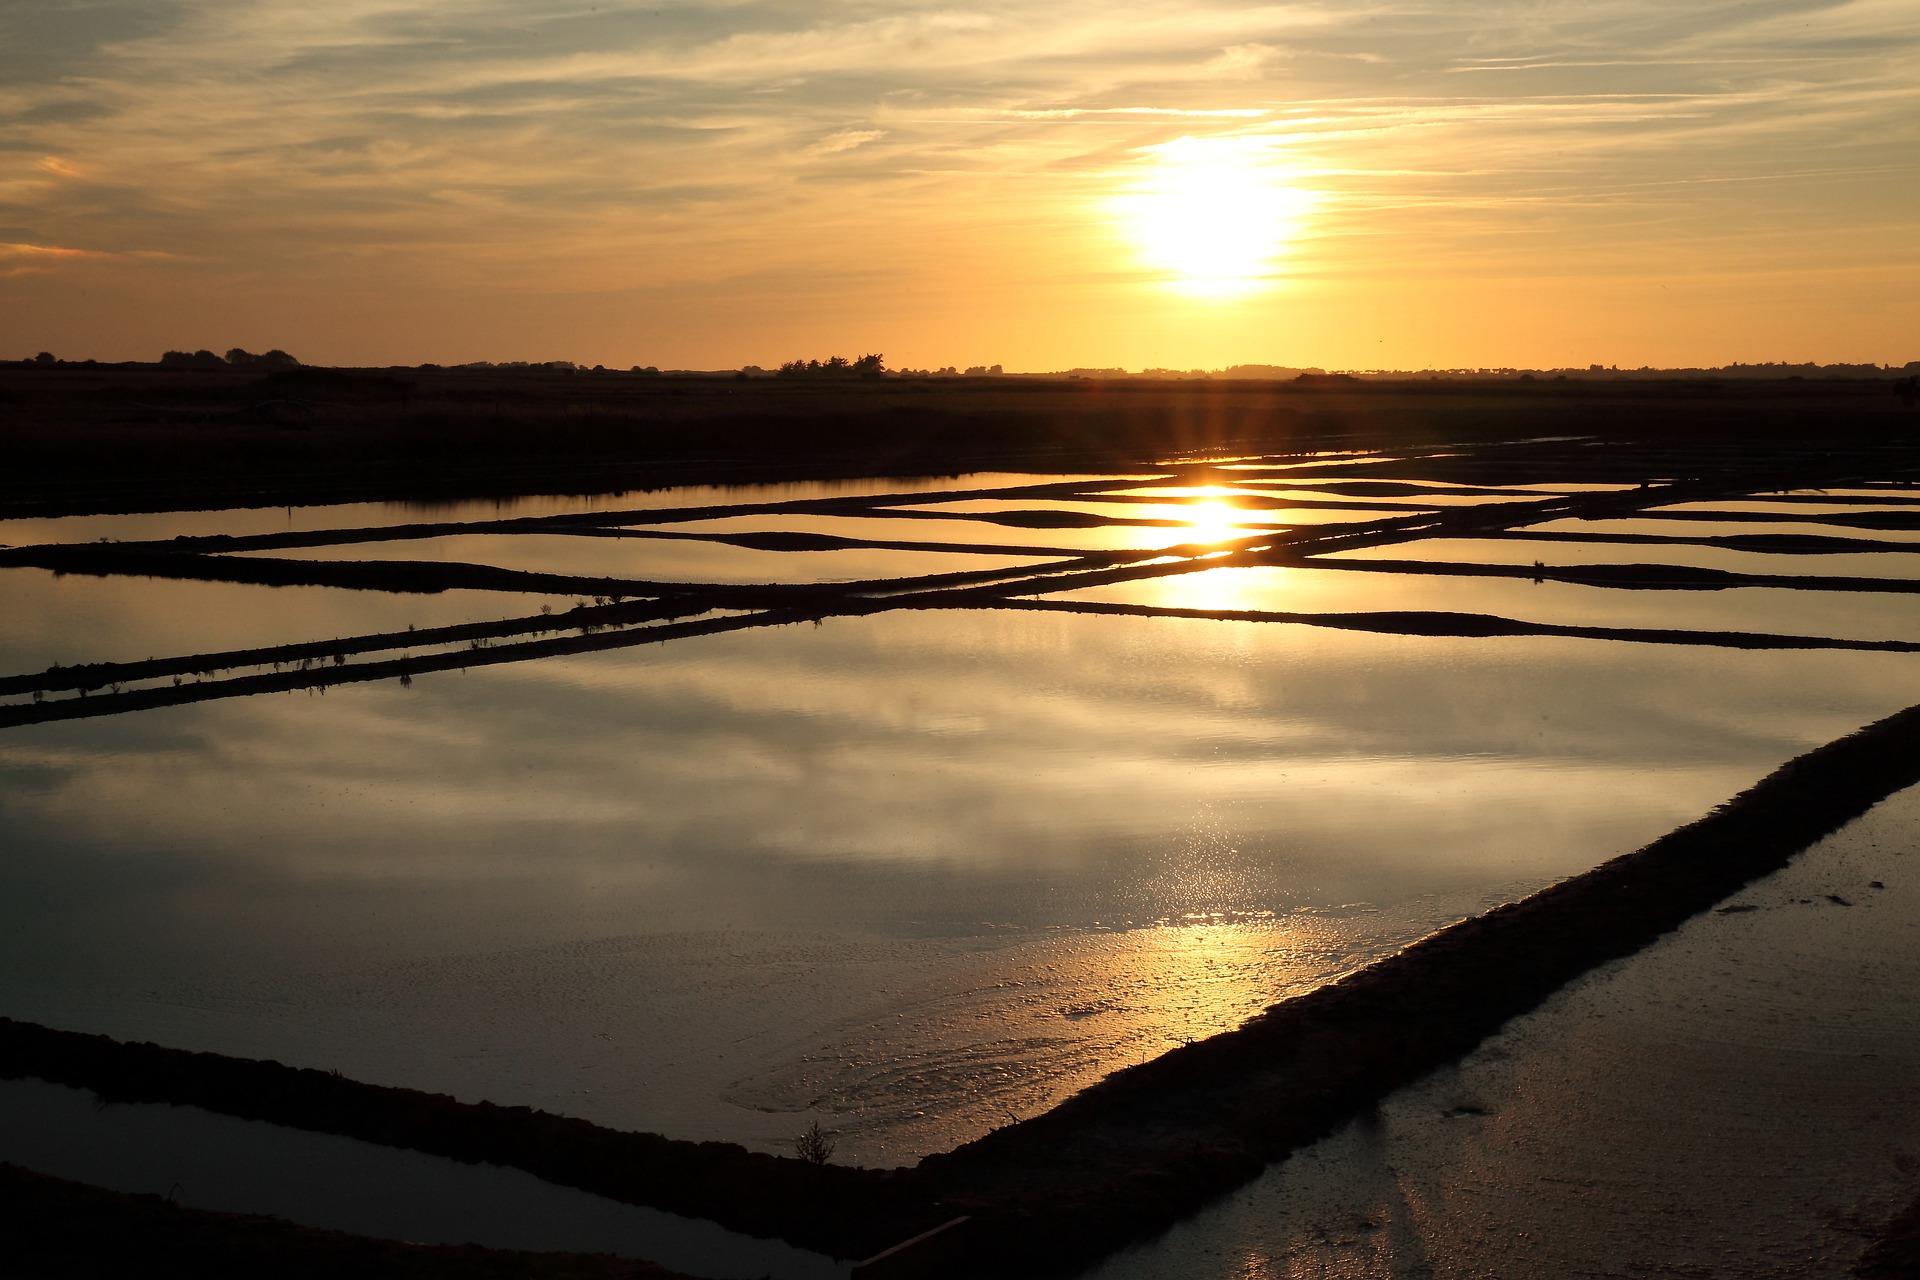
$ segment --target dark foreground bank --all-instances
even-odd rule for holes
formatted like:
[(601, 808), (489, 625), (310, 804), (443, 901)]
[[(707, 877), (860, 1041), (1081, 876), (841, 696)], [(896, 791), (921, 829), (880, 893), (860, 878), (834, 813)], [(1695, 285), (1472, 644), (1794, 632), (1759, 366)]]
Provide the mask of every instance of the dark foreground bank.
[(1320, 449), (1565, 436), (1755, 444), (1771, 438), (1910, 438), (1920, 430), (1920, 413), (1885, 381), (1181, 382), (1001, 379), (822, 383), (521, 371), (296, 369), (277, 372), (16, 366), (0, 370), (0, 514), (43, 514), (614, 491), (690, 483), (748, 483), (807, 477), (946, 474), (992, 468), (1035, 470), (1109, 469), (1201, 450)]

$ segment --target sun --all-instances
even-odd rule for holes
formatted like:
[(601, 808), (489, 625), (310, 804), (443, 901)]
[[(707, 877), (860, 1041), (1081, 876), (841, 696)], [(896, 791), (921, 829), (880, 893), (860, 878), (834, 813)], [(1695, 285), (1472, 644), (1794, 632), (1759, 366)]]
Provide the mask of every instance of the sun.
[(1181, 292), (1210, 297), (1231, 297), (1254, 291), (1270, 283), (1278, 260), (1298, 237), (1313, 200), (1311, 193), (1291, 184), (1286, 173), (1274, 164), (1271, 148), (1258, 138), (1183, 138), (1143, 149), (1148, 163), (1112, 203), (1120, 226), (1142, 263)]

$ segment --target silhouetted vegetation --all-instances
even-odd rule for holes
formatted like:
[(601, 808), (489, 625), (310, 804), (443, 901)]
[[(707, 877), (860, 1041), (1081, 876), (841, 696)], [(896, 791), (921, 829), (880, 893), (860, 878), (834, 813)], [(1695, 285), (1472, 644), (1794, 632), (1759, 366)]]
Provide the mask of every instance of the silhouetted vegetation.
[(775, 376), (783, 378), (819, 378), (838, 379), (853, 378), (876, 379), (885, 374), (884, 357), (877, 353), (869, 353), (850, 361), (846, 357), (835, 355), (822, 362), (818, 359), (789, 361), (779, 366)]
[(201, 349), (193, 352), (174, 350), (167, 351), (160, 357), (159, 366), (164, 369), (177, 370), (196, 369), (200, 370), (223, 369), (229, 367), (223, 358), (210, 350)]
[(829, 1162), (837, 1146), (836, 1140), (815, 1120), (792, 1141), (796, 1156), (806, 1163), (818, 1166)]
[(237, 368), (259, 369), (268, 371), (300, 368), (300, 362), (285, 351), (276, 348), (260, 354), (251, 353), (237, 346), (226, 353), (224, 359), (229, 366)]

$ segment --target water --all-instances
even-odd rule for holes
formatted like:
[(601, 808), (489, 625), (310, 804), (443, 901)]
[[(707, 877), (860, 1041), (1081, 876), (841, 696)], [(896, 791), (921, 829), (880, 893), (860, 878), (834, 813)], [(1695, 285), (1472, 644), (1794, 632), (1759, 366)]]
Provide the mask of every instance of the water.
[(1222, 568), (1060, 593), (1058, 598), (1224, 611), (1243, 610), (1320, 613), (1356, 613), (1406, 610), (1475, 613), (1543, 624), (1718, 631), (1827, 637), (1839, 639), (1920, 641), (1920, 605), (1908, 595), (1741, 587), (1706, 590), (1633, 590), (1514, 578), (1431, 575), (1286, 566)]
[(1920, 696), (1920, 678), (1895, 655), (1734, 654), (1568, 641), (1438, 641), (1247, 624), (997, 613), (884, 615), (415, 680), (194, 706), (8, 731), (0, 740), (0, 827), (11, 854), (0, 874), (0, 1008), (57, 1025), (339, 1069), (357, 1077), (550, 1108), (618, 1125), (777, 1146), (816, 1111), (845, 1132), (844, 1157), (903, 1160), (1040, 1109), (1115, 1067), (1234, 1024), (1280, 995), (1321, 982), (1459, 917), (1641, 844), (1739, 789), (1777, 762)]
[(1622, 564), (1655, 564), (1707, 568), (1739, 573), (1784, 576), (1810, 575), (1920, 579), (1920, 548), (1908, 547), (1890, 552), (1868, 551), (1803, 554), (1748, 551), (1724, 547), (1680, 544), (1642, 544), (1514, 539), (1435, 538), (1408, 544), (1394, 544), (1330, 553), (1329, 560), (1412, 560), (1459, 563), (1531, 566), (1538, 562), (1551, 567)]
[(390, 632), (537, 614), (542, 606), (567, 607), (569, 598), (472, 591), (396, 593), (326, 588), (287, 589), (261, 585), (64, 574), (34, 569), (0, 568), (0, 596), (6, 603), (6, 619), (0, 626), (0, 675), (38, 671), (53, 665), (122, 661), (295, 643), (361, 633)]
[(1819, 522), (1816, 516), (1785, 511), (1774, 521), (1639, 518), (1583, 519), (1558, 519), (1527, 526), (1530, 532), (1553, 534), (1647, 534), (1695, 539), (1763, 534), (1776, 535), (1803, 535), (1855, 538), (1910, 547), (1920, 542), (1920, 530), (1873, 529)]
[[(1057, 557), (1093, 551), (1159, 549), (1193, 541), (1194, 531), (1187, 527), (1124, 526), (1108, 525), (1086, 528), (1014, 528), (986, 521), (955, 518), (880, 517), (802, 514), (785, 514), (727, 517), (685, 522), (663, 527), (679, 532), (725, 535), (777, 532), (797, 532), (880, 541), (906, 540), (929, 543), (1031, 547), (1057, 553)], [(1250, 535), (1259, 529), (1250, 527), (1241, 531)]]
[(609, 1200), (499, 1166), (467, 1163), (333, 1135), (305, 1132), (184, 1107), (144, 1104), (99, 1105), (91, 1093), (34, 1080), (0, 1080), (0, 1159), (58, 1177), (133, 1194), (165, 1196), (181, 1206), (230, 1213), (263, 1214), (316, 1228), (425, 1244), (472, 1245), (502, 1249), (606, 1253), (644, 1260), (712, 1280), (750, 1280), (771, 1275), (787, 1280), (840, 1280), (850, 1267), (817, 1254), (729, 1231), (710, 1223)]
[(1043, 564), (1049, 556), (1015, 556), (862, 548), (791, 552), (758, 550), (690, 540), (531, 533), (527, 534), (469, 534), (237, 553), (246, 556), (315, 560), (446, 561), (542, 572), (663, 582), (715, 582), (736, 584), (838, 582), (990, 570)]
[(1735, 913), (1704, 913), (1637, 955), (1589, 974), (1492, 1037), (1459, 1064), (1442, 1068), (1153, 1241), (1130, 1248), (1090, 1272), (1095, 1280), (1214, 1280), (1223, 1276), (1464, 1277), (1495, 1275), (1728, 1277), (1732, 1280), (1850, 1276), (1869, 1234), (1909, 1202), (1920, 1123), (1909, 1103), (1920, 1053), (1920, 887), (1909, 865), (1920, 818), (1920, 791), (1905, 791), (1734, 896)]
[[(1449, 923), (1651, 841), (1809, 748), (1920, 699), (1920, 671), (1906, 654), (1758, 652), (1546, 638), (1438, 639), (1247, 622), (978, 609), (842, 616), (570, 656), (368, 683), (0, 730), (0, 1012), (70, 1028), (339, 1070), (357, 1078), (548, 1108), (608, 1124), (780, 1149), (814, 1117), (840, 1133), (840, 1159), (905, 1162), (1048, 1107), (1112, 1070), (1222, 1029)], [(413, 595), (3, 572), (0, 671), (97, 658), (129, 659), (537, 613), (537, 598), (508, 593)], [(1755, 590), (1675, 594), (1321, 569), (1206, 570), (1085, 595), (1205, 608), (1480, 610), (1548, 621), (1920, 639), (1903, 598)], [(324, 558), (487, 556), (486, 563), (729, 582), (932, 572), (975, 560), (1019, 569), (1029, 558), (922, 551), (761, 552), (698, 541), (474, 534), (311, 550)], [(967, 524), (1007, 543), (1051, 545), (1057, 532), (875, 514), (734, 517), (722, 528), (811, 532), (886, 525), (932, 542)], [(1236, 534), (1203, 500), (1170, 533), (1185, 542)], [(1157, 504), (1080, 504), (1137, 515)], [(1045, 505), (1011, 494), (997, 510)]]
[(131, 541), (188, 536), (265, 534), (335, 528), (376, 527), (425, 522), (465, 522), (616, 510), (664, 509), (683, 506), (847, 498), (896, 493), (930, 493), (1084, 479), (1091, 483), (1116, 478), (1065, 474), (971, 473), (952, 477), (875, 478), (728, 486), (686, 486), (595, 495), (538, 495), (438, 502), (396, 501), (285, 507), (230, 508), (202, 511), (32, 517), (0, 519), (0, 545), (21, 546), (54, 542)]

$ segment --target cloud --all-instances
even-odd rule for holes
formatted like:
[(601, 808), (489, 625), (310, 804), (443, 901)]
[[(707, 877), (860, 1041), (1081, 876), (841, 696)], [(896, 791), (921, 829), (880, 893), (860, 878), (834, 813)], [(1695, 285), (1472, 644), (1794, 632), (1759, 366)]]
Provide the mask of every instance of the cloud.
[(0, 257), (43, 258), (58, 260), (80, 260), (97, 259), (114, 256), (106, 252), (69, 247), (26, 243), (0, 243)]
[(1243, 43), (1227, 47), (1206, 63), (1206, 71), (1212, 76), (1224, 78), (1250, 78), (1260, 75), (1275, 61), (1285, 56), (1284, 52), (1273, 45), (1261, 43)]
[(817, 159), (850, 151), (886, 136), (886, 131), (867, 129), (846, 129), (834, 132), (806, 146), (801, 153), (806, 158)]
[[(815, 300), (822, 315), (890, 314), (877, 289), (936, 288), (936, 268), (983, 298), (997, 280), (1065, 290), (1114, 266), (1099, 211), (1145, 149), (1185, 134), (1261, 139), (1261, 153), (1316, 183), (1316, 267), (1349, 274), (1486, 261), (1482, 226), (1511, 226), (1510, 269), (1629, 233), (1620, 211), (1649, 264), (1711, 227), (1728, 239), (1792, 225), (1803, 264), (1850, 226), (1912, 223), (1917, 179), (1896, 172), (1855, 179), (1842, 206), (1808, 183), (1744, 181), (1752, 174), (1871, 169), (1920, 144), (1920, 89), (1911, 72), (1920, 24), (1910, 0), (1780, 0), (1758, 5), (1675, 6), (1651, 0), (1555, 0), (1503, 10), (1425, 1), (1062, 0), (1053, 5), (717, 0), (529, 6), (509, 0), (91, 0), (86, 6), (32, 5), (0, 11), (0, 234), (23, 245), (137, 245), (191, 259), (207, 298), (380, 296), (385, 290), (593, 295), (621, 289), (752, 289)], [(10, 254), (9, 269), (80, 261)], [(1446, 212), (1476, 219), (1469, 235)]]

